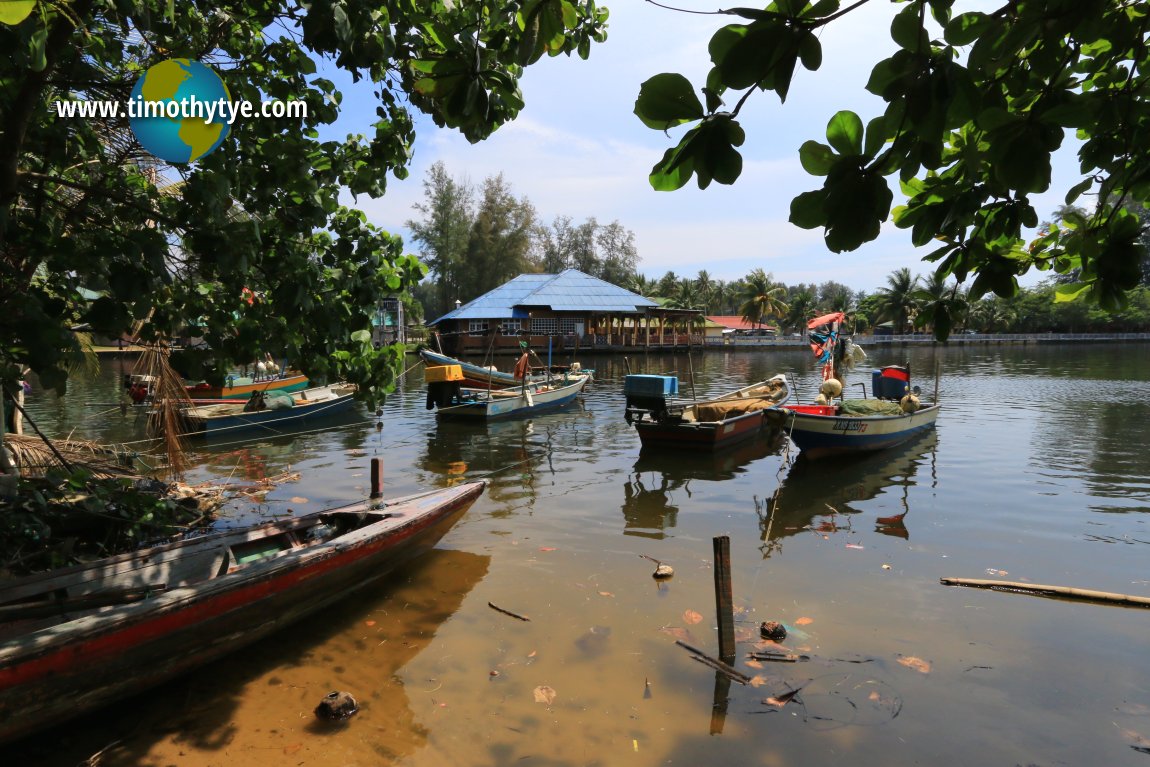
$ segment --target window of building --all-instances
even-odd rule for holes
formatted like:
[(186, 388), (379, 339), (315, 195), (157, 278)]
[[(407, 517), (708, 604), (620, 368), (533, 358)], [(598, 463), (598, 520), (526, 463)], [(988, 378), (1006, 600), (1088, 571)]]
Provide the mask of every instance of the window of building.
[(469, 320), (469, 336), (481, 336), (485, 335), (488, 329), (488, 320)]
[(500, 326), (501, 335), (518, 335), (521, 330), (521, 320), (515, 319), (506, 319), (501, 321)]
[(553, 335), (558, 333), (559, 327), (557, 318), (533, 318), (531, 321), (531, 331), (533, 335)]
[(562, 335), (573, 335), (576, 331), (576, 318), (561, 318), (559, 321), (559, 330)]

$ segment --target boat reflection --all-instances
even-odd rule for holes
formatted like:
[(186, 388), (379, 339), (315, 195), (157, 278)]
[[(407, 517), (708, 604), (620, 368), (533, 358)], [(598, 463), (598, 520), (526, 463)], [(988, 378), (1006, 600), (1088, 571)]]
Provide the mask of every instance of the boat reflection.
[[(829, 534), (852, 528), (859, 503), (873, 499), (885, 492), (896, 493), (901, 511), (895, 514), (876, 517), (875, 533), (909, 539), (909, 531), (906, 525), (909, 508), (909, 491), (912, 486), (927, 484), (933, 487), (937, 481), (935, 458), (938, 436), (937, 431), (931, 430), (904, 444), (873, 454), (830, 462), (805, 460), (801, 453), (774, 494), (757, 506), (764, 557), (781, 547), (782, 539), (809, 530)], [(926, 481), (919, 475), (929, 471)]]
[(365, 409), (358, 407), (353, 410), (337, 413), (293, 426), (278, 426), (236, 435), (234, 440), (221, 440), (217, 442), (198, 442), (189, 446), (197, 455), (197, 463), (210, 473), (230, 475), (236, 479), (257, 480), (277, 475), (299, 465), (308, 459), (322, 457), (332, 450), (348, 451), (361, 448), (371, 423)]
[(752, 464), (768, 456), (777, 455), (785, 444), (785, 437), (777, 433), (772, 439), (756, 439), (719, 452), (643, 449), (633, 467), (632, 473), (624, 483), (624, 502), (622, 508), (625, 523), (624, 534), (655, 539), (665, 538), (665, 531), (676, 526), (678, 507), (675, 494), (681, 491), (688, 499), (692, 494), (691, 482), (702, 481), (722, 481), (746, 472)]
[(439, 422), (434, 430), (426, 433), (426, 447), (416, 464), (423, 474), (418, 480), (425, 486), (444, 486), (479, 478), (491, 478), (486, 495), (495, 502), (533, 498), (539, 474), (554, 474), (557, 469), (554, 456), (576, 456), (592, 449), (594, 433), (579, 424), (590, 417), (577, 403), (565, 411), (527, 419), (488, 422), (448, 421)]
[(440, 627), (458, 611), (467, 594), (486, 576), (491, 557), (467, 552), (434, 549), (382, 581), (264, 641), (203, 667), (197, 672), (119, 704), (18, 742), (0, 753), (2, 763), (71, 767), (100, 752), (102, 764), (214, 764), (225, 751), (238, 763), (263, 763), (269, 753), (292, 765), (316, 756), (316, 737), (334, 732), (314, 718), (311, 710), (331, 690), (349, 691), (361, 704), (353, 723), (340, 737), (341, 763), (396, 763), (424, 747), (429, 732), (415, 719), (400, 671), (433, 641)]

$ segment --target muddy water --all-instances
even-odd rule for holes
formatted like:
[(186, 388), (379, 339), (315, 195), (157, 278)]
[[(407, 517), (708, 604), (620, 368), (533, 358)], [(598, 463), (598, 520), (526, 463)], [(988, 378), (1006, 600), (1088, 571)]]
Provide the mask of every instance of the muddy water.
[[(621, 418), (622, 360), (594, 358), (600, 379), (576, 408), (532, 420), (481, 427), (437, 423), (425, 407), (418, 368), (385, 407), (380, 429), (366, 412), (312, 434), (262, 437), (234, 445), (200, 445), (193, 481), (301, 472), (252, 506), (231, 509), (226, 524), (349, 500), (362, 493), (370, 457), (383, 458), (389, 494), (489, 475), (492, 485), (433, 552), (379, 586), (185, 679), (0, 750), (0, 764), (74, 765), (100, 751), (100, 765), (593, 765), (720, 764), (1143, 765), (1150, 745), (1150, 665), (1144, 649), (1149, 612), (940, 586), (943, 576), (999, 578), (1149, 595), (1150, 462), (1143, 447), (1150, 420), (1150, 357), (1145, 346), (1085, 347), (983, 347), (909, 353), (918, 384), (931, 393), (936, 359), (943, 407), (936, 433), (886, 453), (845, 464), (805, 463), (783, 445), (749, 445), (718, 456), (640, 455), (638, 440)], [(718, 393), (787, 369), (812, 390), (810, 356), (795, 351), (696, 356), (693, 363), (697, 393)], [(730, 536), (738, 646), (735, 666), (751, 683), (733, 682), (693, 658), (676, 640), (717, 656), (711, 541)], [(45, 421), (127, 442), (134, 434), (131, 416), (91, 416), (112, 381), (77, 388), (73, 403), (36, 402)], [(363, 709), (344, 728), (319, 727), (310, 713), (323, 694), (340, 688), (358, 697)], [(794, 663), (756, 661), (759, 622), (784, 622)], [(648, 373), (689, 370), (685, 356), (631, 360)], [(674, 578), (657, 583), (647, 556), (674, 566)], [(872, 363), (904, 362), (907, 354), (872, 351)], [(521, 622), (489, 605), (531, 618)]]

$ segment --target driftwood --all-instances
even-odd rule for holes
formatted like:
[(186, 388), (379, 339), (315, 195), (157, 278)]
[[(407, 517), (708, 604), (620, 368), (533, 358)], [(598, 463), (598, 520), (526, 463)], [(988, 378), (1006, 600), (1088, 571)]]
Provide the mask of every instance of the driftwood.
[(676, 644), (689, 651), (694, 659), (724, 674), (732, 680), (741, 684), (746, 685), (750, 683), (751, 678), (743, 674), (728, 664), (722, 661), (712, 657), (700, 650), (677, 639)]
[(810, 660), (810, 656), (803, 654), (780, 653), (774, 652), (750, 652), (747, 657), (756, 661), (791, 663)]
[(522, 621), (529, 622), (530, 618), (526, 616), (518, 614), (497, 606), (490, 602), (487, 603), (489, 607), (499, 612)]
[(1026, 593), (1047, 597), (1056, 597), (1142, 608), (1150, 608), (1150, 598), (1078, 588), (996, 580), (982, 579), (948, 578), (940, 578), (940, 584), (947, 585), (962, 586), (1020, 593)]

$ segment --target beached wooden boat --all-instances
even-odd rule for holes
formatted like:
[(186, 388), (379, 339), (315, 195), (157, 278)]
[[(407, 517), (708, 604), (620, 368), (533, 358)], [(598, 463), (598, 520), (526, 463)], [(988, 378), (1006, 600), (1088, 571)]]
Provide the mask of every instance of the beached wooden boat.
[(463, 388), (445, 404), (437, 403), (437, 418), (444, 419), (491, 420), (497, 419), (529, 416), (560, 408), (573, 402), (589, 381), (591, 376), (585, 374), (555, 376), (551, 382), (521, 382), (513, 387), (502, 389)]
[(433, 546), (484, 489), (484, 480), (382, 502), (368, 502), (169, 544), (94, 562), (5, 582), (0, 601), (0, 742), (10, 740), (157, 684), (253, 642), (383, 577), (392, 568)]
[(712, 399), (695, 401), (636, 395), (635, 390), (647, 387), (647, 382), (634, 379), (667, 378), (659, 376), (628, 376), (624, 386), (628, 396), (627, 420), (634, 425), (644, 448), (678, 448), (718, 450), (777, 431), (777, 422), (767, 419), (768, 412), (778, 408), (790, 398), (790, 388), (784, 376), (778, 375), (770, 379), (753, 384)]
[(277, 426), (293, 425), (306, 420), (332, 415), (352, 409), (356, 404), (354, 399), (355, 387), (349, 384), (333, 384), (279, 396), (258, 392), (254, 396), (263, 399), (266, 406), (259, 409), (250, 409), (253, 401), (195, 406), (183, 410), (182, 414), (186, 424), (186, 433), (208, 436), (220, 436), (253, 430), (274, 431)]

